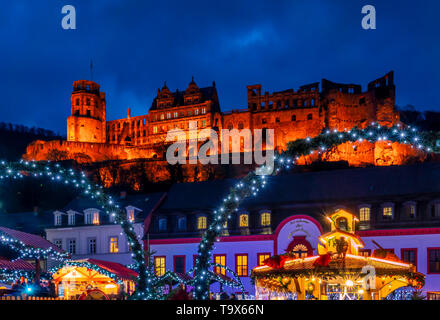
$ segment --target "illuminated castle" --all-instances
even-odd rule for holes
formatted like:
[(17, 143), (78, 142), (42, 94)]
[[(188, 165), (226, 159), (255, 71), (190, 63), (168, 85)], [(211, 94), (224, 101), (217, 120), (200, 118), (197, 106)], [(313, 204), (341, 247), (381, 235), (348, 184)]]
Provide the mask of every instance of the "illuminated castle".
[[(263, 129), (274, 129), (274, 147), (278, 150), (284, 150), (289, 142), (297, 139), (316, 136), (325, 128), (341, 130), (348, 130), (356, 126), (365, 127), (374, 121), (387, 127), (399, 122), (399, 115), (395, 108), (395, 88), (392, 71), (384, 76), (369, 83), (365, 92), (360, 85), (335, 83), (327, 80), (302, 86), (297, 90), (290, 89), (277, 92), (263, 92), (260, 84), (247, 86), (248, 106), (244, 109), (221, 112), (215, 81), (211, 86), (199, 88), (193, 78), (185, 91), (172, 91), (165, 85), (157, 91), (157, 95), (146, 115), (132, 117), (129, 108), (125, 119), (107, 121), (105, 96), (97, 83), (85, 80), (74, 81), (71, 99), (71, 115), (67, 120), (67, 141), (37, 141), (28, 146), (25, 158), (39, 160), (50, 159), (54, 151), (61, 152), (61, 159), (74, 159), (80, 162), (84, 157), (90, 162), (108, 160), (154, 159), (163, 159), (166, 135), (169, 130), (177, 128), (183, 130), (187, 135), (187, 140), (193, 139), (189, 133), (196, 122), (197, 130), (209, 128), (219, 133), (221, 143), (221, 129)], [(392, 144), (362, 142), (358, 145), (344, 144), (324, 154), (322, 159), (331, 161), (346, 160), (352, 165), (374, 164), (379, 165), (400, 164), (415, 153), (409, 147)], [(242, 145), (240, 151), (249, 152), (246, 147)], [(188, 155), (193, 151), (195, 156), (198, 150), (188, 150)]]

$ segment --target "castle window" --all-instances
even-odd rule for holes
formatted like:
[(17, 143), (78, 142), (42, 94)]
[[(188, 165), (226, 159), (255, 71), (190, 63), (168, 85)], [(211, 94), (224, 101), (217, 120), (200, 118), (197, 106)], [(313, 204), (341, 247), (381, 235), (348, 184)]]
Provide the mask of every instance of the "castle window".
[(269, 212), (262, 212), (260, 216), (260, 222), (261, 226), (266, 227), (271, 225), (271, 213)]
[(174, 118), (177, 118), (178, 116), (178, 112), (174, 112), (173, 114)]
[(80, 104), (80, 100), (78, 97), (76, 100), (76, 106), (79, 106)]
[(315, 100), (313, 99), (311, 99), (310, 104), (310, 106), (314, 106), (315, 102)]
[(281, 120), (277, 117), (275, 120), (276, 123), (279, 123), (280, 121)]
[(199, 216), (197, 219), (197, 229), (200, 230), (205, 230), (207, 227), (207, 217), (205, 216)]
[(90, 106), (90, 100), (88, 97), (86, 100), (86, 105), (89, 106)]
[(262, 124), (266, 124), (267, 123), (267, 119), (266, 118), (262, 118)]
[(201, 126), (203, 129), (206, 125), (206, 121), (204, 120), (202, 120), (201, 124), (202, 122)]
[(291, 117), (291, 121), (296, 121), (296, 115), (292, 115)]
[(160, 116), (160, 120), (164, 120), (164, 116), (165, 118), (164, 114), (161, 114)]
[(143, 130), (143, 137), (146, 137), (146, 130)]
[(199, 114), (199, 110), (197, 109), (196, 108), (194, 114), (197, 115)]
[(277, 101), (277, 106), (278, 108), (281, 107), (281, 101), (279, 101), (281, 100)]
[(238, 129), (241, 130), (244, 128), (243, 122), (239, 122), (238, 125)]
[(290, 106), (290, 102), (289, 101), (285, 101), (285, 108), (289, 108)]
[(200, 113), (205, 114), (206, 112), (206, 108), (202, 108), (202, 112)]
[(230, 130), (234, 129), (233, 128), (233, 124), (231, 123), (229, 123), (228, 128)]
[(153, 133), (156, 134), (157, 132), (157, 128), (155, 125), (153, 128)]
[(249, 227), (249, 215), (245, 213), (239, 215), (239, 226), (242, 227)]
[(87, 116), (90, 117), (91, 115), (91, 110), (87, 110)]
[(313, 115), (312, 114), (308, 114), (307, 116), (307, 120), (312, 120), (313, 119)]
[(171, 117), (171, 113), (167, 113), (167, 119), (170, 119)]

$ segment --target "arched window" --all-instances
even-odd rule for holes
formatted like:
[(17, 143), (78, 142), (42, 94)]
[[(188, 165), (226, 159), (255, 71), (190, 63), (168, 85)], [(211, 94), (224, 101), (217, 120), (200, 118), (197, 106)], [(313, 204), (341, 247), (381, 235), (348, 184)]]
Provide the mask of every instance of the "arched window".
[(260, 222), (261, 226), (265, 227), (266, 226), (270, 226), (271, 224), (271, 216), (270, 212), (262, 212), (260, 216)]
[(160, 218), (159, 221), (159, 231), (161, 231), (162, 232), (167, 230), (167, 219), (165, 218)]
[(199, 216), (197, 219), (197, 229), (200, 230), (205, 230), (207, 227), (207, 217), (205, 216)]
[(308, 248), (303, 244), (299, 244), (295, 245), (292, 251), (292, 253), (294, 253), (297, 258), (304, 258), (308, 256)]
[(371, 213), (370, 207), (364, 206), (362, 207), (361, 207), (359, 212), (360, 220), (361, 223), (366, 223), (370, 222), (370, 211)]
[(239, 227), (249, 227), (249, 218), (248, 214), (244, 213), (243, 213), (239, 215)]

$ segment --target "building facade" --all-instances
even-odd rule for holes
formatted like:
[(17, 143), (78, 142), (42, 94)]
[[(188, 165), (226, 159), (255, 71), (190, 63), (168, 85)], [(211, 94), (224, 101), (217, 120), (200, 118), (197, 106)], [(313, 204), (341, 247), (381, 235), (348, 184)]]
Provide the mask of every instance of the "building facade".
[[(297, 90), (291, 89), (275, 92), (264, 92), (260, 84), (247, 86), (248, 105), (244, 108), (223, 112), (220, 107), (220, 102), (215, 83), (207, 87), (199, 87), (193, 79), (185, 90), (172, 92), (166, 85), (159, 89), (147, 114), (133, 117), (129, 108), (126, 118), (107, 121), (106, 116), (106, 104), (105, 95), (97, 83), (85, 80), (74, 81), (71, 99), (71, 114), (67, 120), (67, 141), (36, 141), (29, 145), (24, 157), (30, 160), (42, 160), (53, 159), (54, 151), (58, 158), (92, 162), (110, 160), (155, 159), (163, 159), (167, 144), (166, 137), (169, 130), (180, 129), (186, 135), (182, 138), (196, 147), (186, 149), (186, 157), (197, 156), (200, 145), (213, 137), (204, 129), (212, 129), (219, 136), (218, 143), (231, 144), (231, 135), (223, 136), (222, 129), (235, 130), (251, 129), (252, 134), (259, 130), (265, 134), (270, 128), (274, 130), (273, 147), (278, 150), (285, 150), (288, 142), (303, 138), (316, 136), (325, 129), (348, 130), (356, 126), (363, 128), (374, 122), (387, 126), (399, 123), (399, 114), (395, 109), (395, 88), (393, 71), (369, 83), (365, 91), (360, 85), (335, 83), (325, 79), (320, 82), (302, 86)], [(346, 160), (352, 165), (359, 166), (370, 164), (387, 165), (404, 163), (406, 159), (416, 153), (408, 147), (397, 144), (374, 144), (364, 141), (354, 151), (351, 142), (326, 153), (323, 158), (330, 161)], [(251, 152), (253, 148), (240, 139), (239, 152)], [(263, 144), (263, 148), (272, 147)]]
[[(92, 201), (84, 198), (79, 198), (74, 200), (64, 208), (53, 212), (53, 223), (51, 227), (46, 228), (46, 239), (71, 254), (71, 259), (85, 259), (89, 258), (119, 263), (125, 265), (133, 263), (131, 249), (126, 237), (120, 225), (115, 223), (113, 218), (105, 214), (100, 210), (98, 205)], [(118, 200), (120, 204), (125, 210), (128, 220), (132, 222), (134, 230), (140, 240), (144, 233), (144, 224), (147, 217), (163, 198), (164, 194), (160, 193), (143, 195), (124, 195)]]
[[(426, 163), (409, 166), (358, 168), (320, 172), (296, 173), (269, 178), (266, 188), (255, 198), (245, 201), (239, 210), (229, 220), (212, 252), (213, 261), (227, 266), (239, 275), (248, 293), (253, 295), (254, 289), (249, 276), (252, 269), (261, 264), (267, 257), (292, 251), (299, 257), (317, 255), (318, 237), (328, 231), (327, 215), (341, 208), (356, 215), (359, 221), (356, 232), (365, 241), (365, 247), (361, 249), (362, 254), (369, 255), (379, 247), (393, 251), (399, 258), (416, 266), (418, 271), (426, 275), (426, 283), (423, 290), (431, 299), (437, 298), (440, 289), (440, 186), (438, 182), (440, 177), (440, 164)], [(156, 251), (154, 260), (158, 274), (168, 270), (183, 272), (193, 268), (201, 236), (209, 225), (210, 214), (236, 181), (227, 180), (174, 185), (164, 202), (153, 214), (151, 224), (146, 228), (151, 249)], [(212, 284), (211, 289), (218, 292), (220, 288), (218, 284)]]

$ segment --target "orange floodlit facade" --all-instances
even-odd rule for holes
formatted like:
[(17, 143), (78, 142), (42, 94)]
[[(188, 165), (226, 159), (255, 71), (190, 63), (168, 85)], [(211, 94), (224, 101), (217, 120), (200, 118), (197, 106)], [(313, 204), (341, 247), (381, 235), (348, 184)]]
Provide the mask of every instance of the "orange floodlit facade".
[[(247, 86), (248, 107), (231, 111), (221, 112), (220, 101), (215, 83), (207, 87), (199, 87), (193, 79), (184, 91), (171, 91), (166, 84), (159, 90), (147, 114), (133, 117), (129, 108), (126, 118), (108, 121), (106, 113), (106, 97), (96, 82), (84, 80), (74, 81), (71, 99), (71, 114), (67, 120), (67, 141), (35, 141), (28, 147), (24, 158), (38, 160), (54, 160), (73, 159), (79, 162), (96, 162), (110, 160), (163, 159), (166, 148), (166, 135), (168, 131), (176, 128), (185, 131), (188, 141), (195, 138), (188, 132), (195, 129), (190, 127), (192, 123), (197, 123), (197, 132), (204, 129), (212, 129), (219, 133), (219, 143), (222, 143), (221, 129), (249, 129), (274, 130), (274, 147), (278, 150), (285, 150), (288, 142), (303, 138), (316, 136), (325, 128), (340, 130), (348, 130), (356, 126), (365, 127), (373, 122), (389, 126), (400, 122), (399, 114), (395, 109), (395, 88), (392, 71), (384, 76), (369, 83), (367, 88), (364, 92), (360, 85), (335, 83), (324, 79), (320, 82), (302, 86), (298, 90), (290, 89), (277, 92), (263, 92), (260, 84)], [(371, 164), (380, 165), (392, 165), (401, 164), (413, 157), (424, 157), (409, 146), (394, 143), (380, 142), (372, 143), (364, 141), (355, 144), (345, 143), (321, 155), (321, 160), (332, 161), (346, 160), (350, 165), (359, 166)], [(299, 163), (307, 163), (316, 159), (317, 155), (300, 159)], [(188, 155), (196, 155), (198, 151), (188, 148)], [(243, 143), (240, 152), (250, 152)]]

